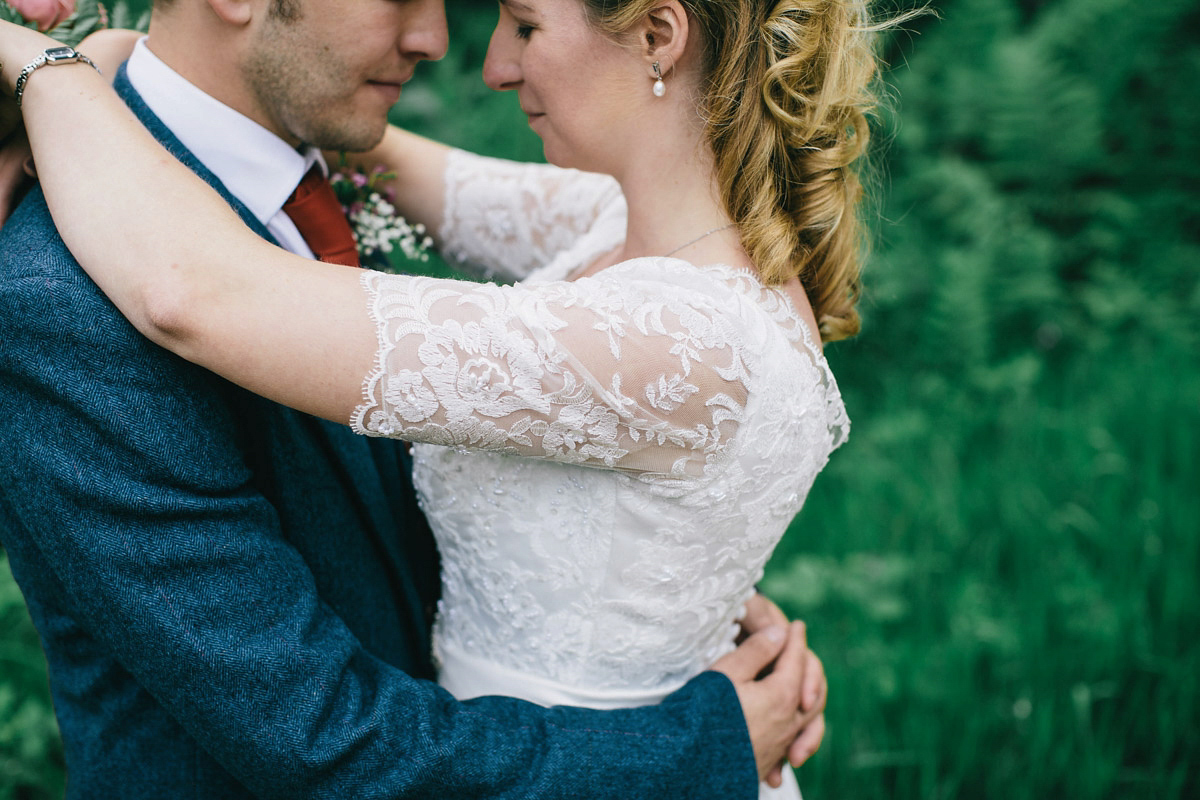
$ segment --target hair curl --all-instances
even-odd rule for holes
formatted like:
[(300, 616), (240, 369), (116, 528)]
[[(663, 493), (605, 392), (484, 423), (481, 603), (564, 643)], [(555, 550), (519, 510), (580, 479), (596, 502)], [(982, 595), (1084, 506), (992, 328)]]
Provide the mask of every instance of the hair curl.
[[(861, 326), (857, 306), (865, 242), (858, 207), (863, 192), (858, 170), (869, 141), (867, 114), (876, 106), (875, 80), (877, 72), (873, 35), (885, 26), (870, 24), (866, 0), (680, 0), (703, 44), (703, 78), (699, 102), (715, 162), (716, 179), (729, 217), (736, 223), (744, 247), (767, 285), (779, 285), (798, 275), (812, 305), (824, 342), (855, 336)], [(661, 0), (582, 0), (593, 25), (614, 36), (627, 31)]]

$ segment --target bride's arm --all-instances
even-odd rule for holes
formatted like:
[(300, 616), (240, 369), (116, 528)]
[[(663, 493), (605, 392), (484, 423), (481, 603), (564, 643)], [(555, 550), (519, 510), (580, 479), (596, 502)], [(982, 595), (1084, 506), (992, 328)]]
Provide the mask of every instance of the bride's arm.
[(128, 60), (138, 40), (146, 35), (140, 31), (124, 29), (102, 29), (86, 36), (78, 45), (78, 49), (90, 57), (100, 69), (102, 73), (111, 82), (119, 67)]
[[(271, 246), (244, 226), (223, 199), (158, 145), (95, 73), (84, 66), (38, 69), (26, 95), (26, 116), (49, 207), (66, 246), (125, 316), (151, 341), (258, 394), (290, 407), (379, 435), (488, 449), (657, 475), (672, 481), (698, 479), (737, 429), (747, 390), (739, 369), (736, 329), (715, 319), (721, 312), (711, 300), (653, 282), (643, 288), (635, 281), (505, 287), (369, 273), (370, 296), (362, 290), (362, 271), (310, 261)], [(674, 337), (701, 335), (694, 327), (717, 330), (681, 351)], [(12, 51), (0, 37), (0, 57)]]
[[(255, 392), (309, 413), (344, 423), (361, 398), (361, 381), (371, 367), (377, 337), (365, 310), (358, 271), (309, 261), (270, 246), (245, 227), (220, 196), (161, 148), (115, 95), (104, 78), (85, 65), (45, 66), (30, 76), (23, 98), (23, 112), (46, 198), (62, 237), (89, 274), (140, 331), (159, 344)], [(0, 28), (0, 54), (4, 89), (10, 96), (17, 71), (56, 42), (27, 29), (5, 23)]]
[[(516, 162), (472, 154), (424, 138), (390, 125), (381, 143), (371, 151), (346, 156), (350, 165), (367, 174), (379, 166), (397, 176), (389, 185), (394, 190), (396, 210), (411, 223), (422, 222), (444, 256), (464, 270), (507, 280), (520, 280), (551, 261), (563, 251), (579, 243), (605, 213), (625, 217), (620, 189), (612, 177), (542, 164)], [(326, 153), (329, 163), (336, 163), (341, 154)]]

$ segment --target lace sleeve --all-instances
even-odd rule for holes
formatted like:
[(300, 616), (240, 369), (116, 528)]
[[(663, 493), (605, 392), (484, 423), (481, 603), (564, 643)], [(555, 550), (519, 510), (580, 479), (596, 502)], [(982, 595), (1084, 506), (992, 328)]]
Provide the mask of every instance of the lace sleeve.
[(350, 422), (356, 432), (472, 449), (487, 450), (636, 473), (648, 481), (680, 482), (704, 476), (721, 464), (728, 444), (740, 425), (748, 391), (740, 329), (731, 322), (714, 299), (651, 281), (588, 279), (501, 287), (427, 278), (364, 273), (363, 281), (380, 338), (377, 365), (364, 384), (364, 400)]
[(519, 163), (484, 157), (454, 150), (448, 156), (445, 177), (445, 213), (439, 234), (447, 260), (473, 271), (483, 271), (486, 276), (519, 281), (538, 268), (552, 261), (557, 255), (579, 243), (600, 216), (617, 214), (623, 222), (625, 201), (614, 178), (541, 164)]

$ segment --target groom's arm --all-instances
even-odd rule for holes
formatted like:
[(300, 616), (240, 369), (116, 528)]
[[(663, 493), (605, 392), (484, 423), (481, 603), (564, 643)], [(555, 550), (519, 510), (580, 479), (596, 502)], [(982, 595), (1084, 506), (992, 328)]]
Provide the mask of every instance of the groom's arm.
[(14, 516), (33, 538), (79, 621), (196, 740), (241, 782), (263, 797), (618, 798), (757, 797), (755, 762), (735, 690), (727, 678), (708, 672), (656, 707), (607, 712), (541, 707), (501, 697), (459, 703), (435, 685), (413, 679), (370, 655), (318, 595), (306, 563), (281, 535), (278, 514), (258, 492), (235, 444), (236, 421), (222, 397), (223, 382), (151, 345), (128, 326), (87, 280), (62, 265), (70, 258), (57, 240), (21, 258), (47, 268), (36, 271), (4, 253), (0, 338), (4, 340), (1, 389), (7, 420), (0, 428), (0, 479), (8, 486), (37, 486), (38, 492), (8, 492)]

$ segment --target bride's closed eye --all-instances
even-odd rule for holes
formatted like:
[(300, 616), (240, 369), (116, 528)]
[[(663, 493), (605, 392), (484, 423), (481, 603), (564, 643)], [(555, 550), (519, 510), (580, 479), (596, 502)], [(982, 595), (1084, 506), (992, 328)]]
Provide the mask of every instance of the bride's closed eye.
[(514, 34), (517, 39), (528, 40), (536, 26), (527, 23), (518, 18), (518, 14), (523, 14), (531, 9), (516, 0), (499, 0), (501, 22), (511, 22), (515, 28)]

